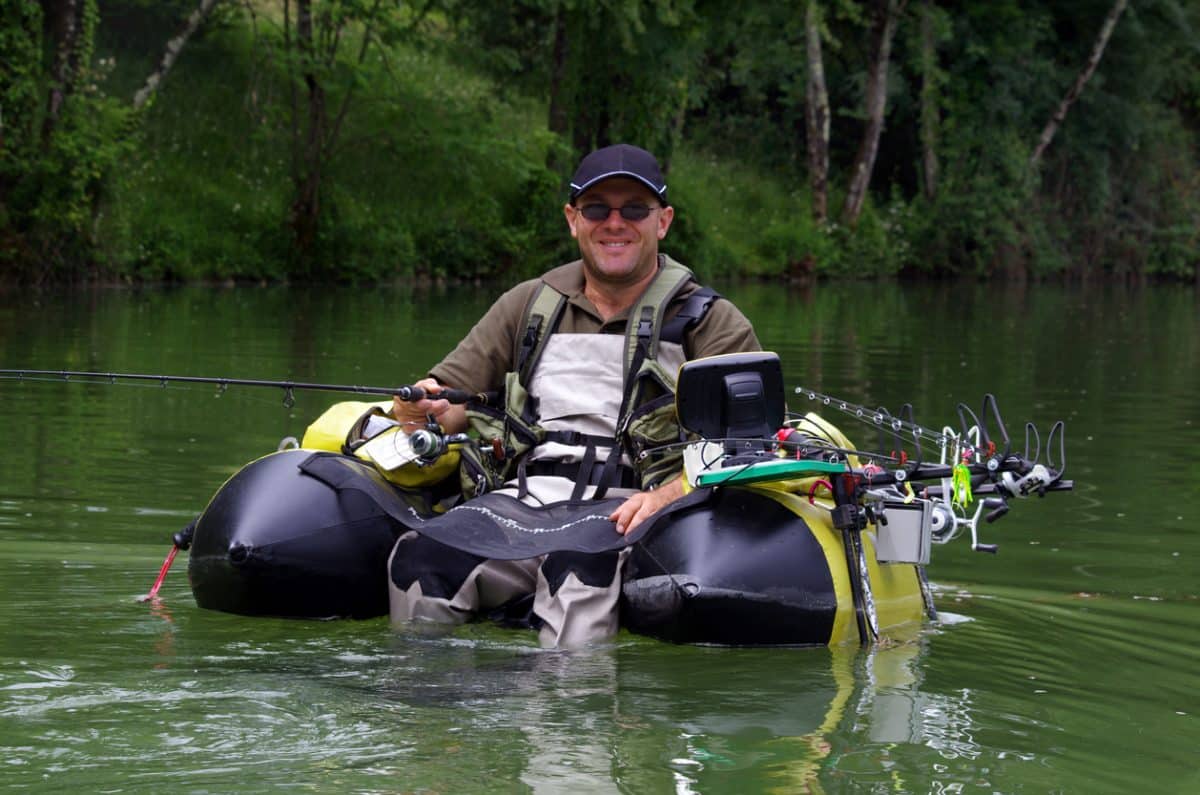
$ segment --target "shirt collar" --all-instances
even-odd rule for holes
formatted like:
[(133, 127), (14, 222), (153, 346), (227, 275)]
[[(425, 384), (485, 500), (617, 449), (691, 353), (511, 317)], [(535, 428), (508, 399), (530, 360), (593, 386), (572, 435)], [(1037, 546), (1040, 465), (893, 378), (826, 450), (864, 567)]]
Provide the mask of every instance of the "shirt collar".
[[(593, 304), (584, 294), (585, 285), (583, 263), (581, 259), (557, 267), (545, 273), (542, 278), (544, 282), (567, 297), (570, 303), (589, 313), (599, 321), (600, 317)], [(628, 317), (628, 307), (610, 318), (605, 325), (616, 323), (624, 324)], [(664, 257), (660, 253), (658, 267), (662, 268), (664, 264)]]

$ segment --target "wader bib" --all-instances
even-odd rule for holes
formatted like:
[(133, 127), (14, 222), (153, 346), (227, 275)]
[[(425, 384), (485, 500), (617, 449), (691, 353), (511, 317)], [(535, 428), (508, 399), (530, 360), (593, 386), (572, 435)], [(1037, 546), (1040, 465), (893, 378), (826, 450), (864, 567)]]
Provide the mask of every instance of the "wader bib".
[(506, 374), (503, 390), (489, 394), (487, 402), (467, 404), (468, 431), (479, 439), (478, 449), (464, 450), (461, 471), (464, 496), (476, 496), (515, 479), (523, 497), (526, 477), (533, 474), (567, 477), (578, 485), (572, 496), (579, 499), (587, 485), (597, 486), (596, 499), (604, 496), (609, 488), (647, 489), (658, 486), (681, 469), (681, 453), (661, 447), (684, 440), (673, 409), (677, 369), (687, 358), (683, 345), (686, 332), (699, 322), (718, 295), (709, 288), (696, 289), (670, 321), (664, 321), (665, 311), (677, 294), (695, 280), (690, 270), (661, 254), (658, 274), (630, 311), (625, 335), (555, 333), (568, 297), (544, 282), (530, 301), (513, 355), (514, 370)]
[[(656, 449), (684, 439), (673, 408), (677, 369), (686, 359), (683, 343), (686, 331), (699, 322), (717, 295), (707, 287), (694, 291), (670, 322), (664, 323), (666, 307), (694, 278), (690, 270), (661, 255), (659, 272), (631, 310), (625, 335), (555, 333), (568, 297), (543, 282), (531, 299), (514, 353), (515, 369), (505, 376), (504, 390), (467, 407), (469, 431), (479, 444), (463, 446), (460, 473), (467, 502), (433, 521), (443, 525), (473, 507), (471, 499), (488, 493), (487, 510), (496, 526), (534, 524), (520, 519), (530, 506), (566, 516), (563, 521), (596, 521), (595, 512), (603, 504), (605, 519), (620, 499), (605, 505), (596, 500), (626, 497), (638, 490), (658, 486), (680, 470), (681, 453)], [(521, 615), (528, 621), (532, 594), (532, 620), (543, 646), (572, 648), (610, 637), (616, 633), (625, 548), (602, 552), (557, 551), (524, 560), (491, 559), (455, 548), (443, 533), (436, 540), (415, 530), (400, 537), (389, 561), (389, 588), (392, 622), (397, 625), (456, 625), (483, 611), (500, 618)]]

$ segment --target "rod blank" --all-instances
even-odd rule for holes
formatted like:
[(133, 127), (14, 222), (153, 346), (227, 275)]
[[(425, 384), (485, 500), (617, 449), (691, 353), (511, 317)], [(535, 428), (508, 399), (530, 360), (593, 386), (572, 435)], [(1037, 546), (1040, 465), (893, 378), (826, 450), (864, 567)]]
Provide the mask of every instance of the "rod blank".
[(38, 370), (0, 369), (0, 377), (20, 380), (26, 377), (55, 377), (65, 381), (75, 378), (101, 380), (114, 383), (118, 380), (133, 380), (158, 382), (164, 386), (170, 383), (196, 383), (213, 384), (223, 389), (229, 386), (267, 387), (286, 390), (325, 391), (398, 397), (405, 401), (416, 401), (426, 397), (433, 399), (445, 399), (452, 403), (464, 403), (478, 396), (464, 390), (452, 389), (442, 389), (438, 394), (426, 394), (425, 390), (414, 386), (384, 387), (272, 380), (165, 375), (59, 370)]

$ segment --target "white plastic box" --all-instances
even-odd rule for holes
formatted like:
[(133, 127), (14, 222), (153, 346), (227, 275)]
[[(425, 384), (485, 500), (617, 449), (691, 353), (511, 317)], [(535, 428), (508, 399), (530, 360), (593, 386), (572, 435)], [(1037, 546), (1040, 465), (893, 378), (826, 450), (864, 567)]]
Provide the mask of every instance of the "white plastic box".
[(887, 521), (876, 523), (876, 558), (881, 563), (897, 563), (925, 565), (929, 562), (932, 527), (932, 503), (925, 500), (915, 500), (909, 503), (888, 501), (883, 502), (883, 511)]

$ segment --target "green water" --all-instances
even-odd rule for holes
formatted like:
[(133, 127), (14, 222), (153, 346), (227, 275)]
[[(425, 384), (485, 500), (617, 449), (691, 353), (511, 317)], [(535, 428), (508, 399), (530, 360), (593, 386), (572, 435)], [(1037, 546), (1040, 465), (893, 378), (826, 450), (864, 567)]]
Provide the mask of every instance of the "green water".
[[(786, 381), (875, 406), (913, 402), (924, 425), (953, 423), (955, 405), (994, 392), (1018, 442), (1024, 421), (1066, 420), (1068, 469), (1077, 491), (1024, 501), (983, 533), (999, 555), (974, 554), (964, 540), (935, 549), (930, 570), (943, 620), (910, 640), (875, 649), (729, 649), (673, 646), (622, 633), (613, 649), (577, 656), (542, 652), (528, 635), (475, 624), (441, 641), (395, 636), (383, 620), (325, 623), (243, 618), (196, 609), (180, 559), (156, 605), (141, 603), (176, 532), (237, 467), (296, 434), (334, 398), (301, 392), (290, 409), (275, 390), (0, 382), (0, 787), (46, 791), (623, 792), (1198, 792), (1200, 733), (1200, 463), (1200, 297), (1193, 289), (836, 285), (804, 291), (780, 287), (726, 286), (785, 364)], [(270, 288), (29, 294), (0, 296), (0, 367), (171, 373), (390, 385), (415, 379), (464, 333), (492, 296), (378, 289), (301, 291)], [(852, 421), (830, 416), (855, 438)]]

